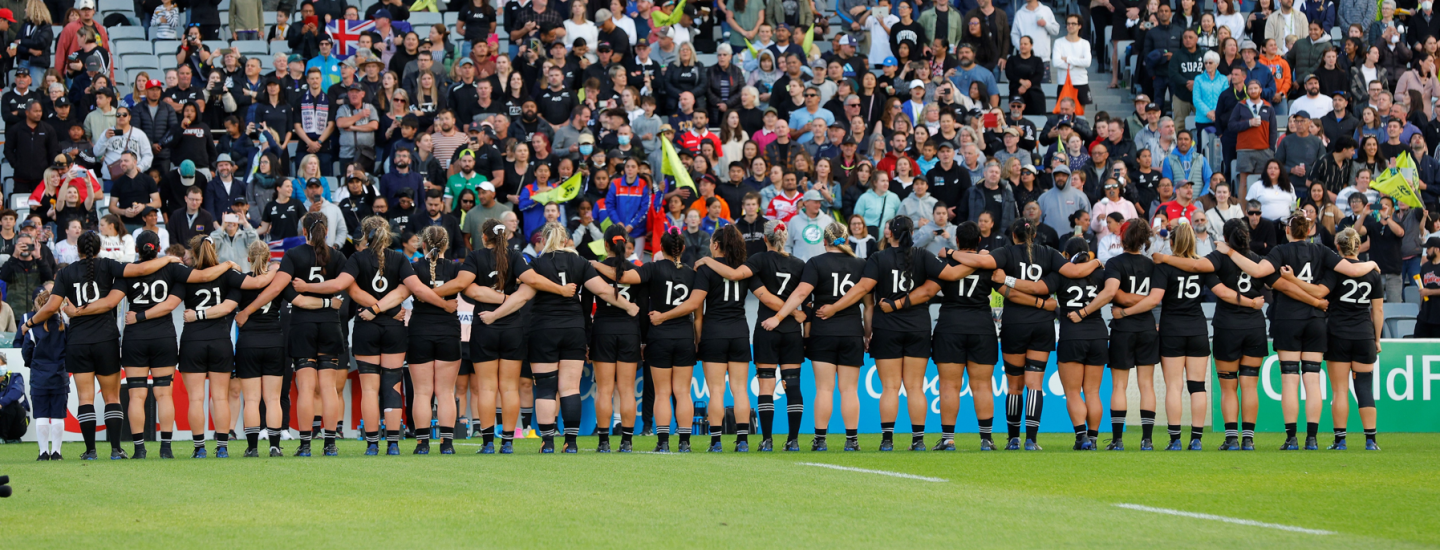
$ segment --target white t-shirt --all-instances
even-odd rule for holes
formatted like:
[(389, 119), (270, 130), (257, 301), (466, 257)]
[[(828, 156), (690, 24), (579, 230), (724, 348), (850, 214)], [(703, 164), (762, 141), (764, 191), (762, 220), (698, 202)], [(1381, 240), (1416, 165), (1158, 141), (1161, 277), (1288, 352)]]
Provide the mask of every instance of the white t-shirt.
[(1333, 99), (1321, 93), (1313, 98), (1307, 95), (1291, 101), (1291, 110), (1289, 114), (1292, 116), (1296, 113), (1303, 110), (1313, 119), (1322, 118), (1330, 114), (1333, 110)]
[(1296, 197), (1293, 192), (1287, 192), (1278, 186), (1268, 187), (1259, 182), (1255, 182), (1248, 187), (1246, 200), (1258, 200), (1261, 204), (1262, 210), (1261, 217), (1273, 221), (1277, 221), (1289, 216)]
[(885, 32), (885, 26), (893, 26), (901, 21), (896, 15), (885, 15), (884, 27), (879, 20), (873, 16), (867, 18), (865, 28), (870, 32), (870, 47), (868, 57), (868, 61), (871, 66), (878, 66), (888, 57), (892, 56), (889, 33)]

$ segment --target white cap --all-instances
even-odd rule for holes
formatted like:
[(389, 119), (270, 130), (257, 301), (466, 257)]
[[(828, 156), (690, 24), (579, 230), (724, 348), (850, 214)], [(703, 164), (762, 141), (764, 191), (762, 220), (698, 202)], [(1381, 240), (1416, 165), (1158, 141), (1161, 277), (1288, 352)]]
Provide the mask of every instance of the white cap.
[(924, 88), (925, 82), (919, 79), (915, 79), (910, 82), (910, 88), (912, 89), (918, 87)]
[(478, 187), (479, 190), (488, 191), (493, 193), (496, 191), (494, 187), (491, 183), (487, 182), (481, 182)]
[(78, 0), (75, 4), (75, 9), (80, 10), (88, 9), (95, 10), (95, 0)]

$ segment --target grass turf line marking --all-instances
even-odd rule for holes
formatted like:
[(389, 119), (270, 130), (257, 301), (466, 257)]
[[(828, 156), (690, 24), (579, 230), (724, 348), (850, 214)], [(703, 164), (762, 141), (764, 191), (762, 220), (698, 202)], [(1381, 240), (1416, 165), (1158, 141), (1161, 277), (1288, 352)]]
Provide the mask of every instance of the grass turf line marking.
[(803, 462), (798, 464), (804, 466), (808, 466), (819, 467), (843, 471), (874, 474), (892, 477), (917, 480), (929, 482), (948, 482), (946, 479), (895, 472), (841, 466), (830, 464)]
[(1251, 520), (1177, 510), (1124, 503), (1118, 503), (1113, 506), (1128, 509), (1200, 519), (1211, 520), (1235, 524), (1276, 529), (1293, 532), (1323, 536), (1338, 534), (1336, 532), (1255, 521)]

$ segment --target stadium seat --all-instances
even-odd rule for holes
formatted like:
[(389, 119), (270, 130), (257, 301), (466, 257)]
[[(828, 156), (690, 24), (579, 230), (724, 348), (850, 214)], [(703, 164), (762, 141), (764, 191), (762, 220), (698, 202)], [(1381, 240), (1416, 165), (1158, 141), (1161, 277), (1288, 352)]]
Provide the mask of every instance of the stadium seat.
[(1382, 330), (1382, 338), (1408, 338), (1413, 336), (1415, 325), (1417, 321), (1415, 317), (1387, 317)]
[(292, 50), (286, 41), (273, 41), (269, 43), (269, 51), (272, 55), (276, 53), (284, 53), (289, 54)]
[(444, 23), (447, 27), (454, 28), (458, 21), (459, 12), (447, 12), (443, 14)]
[(268, 55), (269, 51), (268, 44), (262, 40), (244, 40), (232, 42), (232, 46), (243, 55), (249, 56), (258, 55)]
[[(134, 82), (137, 77), (138, 73), (143, 72), (150, 72), (143, 68), (137, 68), (133, 69), (129, 69), (127, 73), (127, 81)], [(158, 68), (151, 68), (151, 70), (155, 70)]]
[(156, 57), (159, 61), (160, 69), (167, 70), (176, 68), (178, 64), (174, 56), (161, 55)]
[(1044, 127), (1048, 120), (1045, 115), (1025, 115), (1024, 118), (1036, 126), (1037, 132)]
[(1054, 99), (1058, 97), (1059, 84), (1053, 83), (1042, 83), (1041, 86), (1046, 98), (1049, 99)]
[(1418, 316), (1420, 309), (1420, 303), (1386, 303), (1384, 306), (1385, 319), (1410, 317), (1411, 318)]
[(222, 16), (228, 15), (228, 11), (230, 7), (231, 0), (221, 0), (217, 7)]
[[(99, 0), (97, 4), (99, 14), (118, 13), (122, 13), (128, 15), (133, 15), (134, 9), (134, 4), (129, 0)], [(97, 17), (97, 19), (103, 19), (103, 17)]]
[(277, 12), (271, 11), (265, 11), (263, 17), (263, 22), (267, 27), (275, 25), (277, 22)]
[(1216, 303), (1210, 302), (1205, 302), (1201, 304), (1204, 315), (1207, 320), (1213, 319), (1215, 312), (1216, 307)]
[(1419, 304), (1423, 301), (1418, 288), (1412, 284), (1413, 285), (1405, 286), (1402, 292), (1404, 300), (1407, 303)]
[(209, 48), (212, 53), (218, 53), (222, 49), (226, 49), (230, 47), (229, 43), (223, 40), (217, 40), (215, 41), (205, 41), (204, 45)]
[(174, 57), (180, 46), (181, 42), (173, 40), (160, 40), (153, 42), (154, 52), (156, 55)]
[(431, 12), (412, 12), (410, 17), (409, 22), (413, 27), (431, 26), (437, 24), (443, 24), (444, 20), (442, 14)]
[(135, 54), (154, 55), (153, 47), (149, 42), (128, 40), (114, 42), (112, 46), (112, 53), (116, 55), (123, 56), (129, 54)]
[(144, 27), (130, 26), (115, 26), (107, 29), (107, 33), (113, 44), (117, 44), (121, 41), (148, 41)]
[[(159, 69), (160, 67), (158, 58), (151, 54), (144, 54), (140, 55), (125, 55), (120, 57), (123, 67), (128, 70), (143, 69)], [(126, 81), (133, 82), (133, 77)]]

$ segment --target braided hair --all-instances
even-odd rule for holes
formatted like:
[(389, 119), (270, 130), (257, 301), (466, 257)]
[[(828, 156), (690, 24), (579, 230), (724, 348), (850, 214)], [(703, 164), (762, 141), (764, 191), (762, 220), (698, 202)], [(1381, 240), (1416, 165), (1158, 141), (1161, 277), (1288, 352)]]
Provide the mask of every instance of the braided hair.
[(680, 230), (675, 227), (671, 227), (662, 235), (660, 243), (663, 254), (673, 262), (677, 268), (682, 266), (681, 258), (684, 252), (685, 246), (685, 240)]
[(491, 218), (482, 224), (481, 231), (485, 243), (492, 253), (495, 268), (496, 276), (493, 286), (495, 290), (503, 292), (508, 278), (509, 268), (508, 241), (510, 235), (507, 226), (497, 218)]
[(604, 239), (605, 247), (609, 257), (603, 262), (615, 270), (615, 276), (612, 282), (612, 291), (618, 295), (620, 290), (620, 280), (629, 264), (626, 258), (626, 245), (628, 241), (628, 236), (623, 226), (617, 224), (613, 224), (605, 230)]
[(766, 222), (764, 232), (766, 243), (775, 252), (784, 257), (790, 257), (789, 253), (785, 251), (785, 245), (788, 240), (788, 229), (784, 222), (777, 220), (771, 220)]
[(367, 250), (376, 256), (378, 273), (383, 274), (385, 270), (385, 264), (386, 250), (390, 247), (391, 235), (389, 228), (389, 222), (381, 216), (371, 216), (364, 219), (361, 226), (362, 232), (362, 242)]
[(79, 236), (77, 240), (77, 248), (78, 254), (86, 264), (86, 284), (95, 282), (95, 275), (97, 256), (101, 250), (102, 242), (100, 236), (95, 231), (86, 231)]
[(837, 223), (832, 223), (825, 228), (824, 237), (827, 246), (834, 248), (851, 257), (855, 257), (855, 253), (848, 243), (849, 233), (848, 229), (844, 225)]
[(322, 267), (328, 265), (331, 250), (326, 242), (328, 230), (328, 219), (324, 214), (317, 212), (308, 212), (302, 218), (301, 223), (307, 243), (313, 247), (317, 266)]
[(1247, 221), (1238, 218), (1227, 221), (1222, 228), (1222, 232), (1227, 245), (1243, 254), (1248, 254), (1250, 250), (1250, 229)]
[(915, 275), (911, 272), (913, 267), (913, 259), (916, 251), (913, 247), (913, 239), (914, 223), (908, 216), (898, 215), (890, 220), (887, 228), (895, 242), (900, 256), (900, 269), (902, 273), (910, 274), (912, 282)]
[(430, 226), (423, 229), (420, 235), (425, 252), (424, 256), (429, 262), (429, 279), (433, 285), (437, 276), (436, 272), (437, 264), (443, 255), (444, 251), (448, 249), (449, 233), (441, 226)]
[(713, 241), (714, 245), (723, 255), (723, 263), (732, 268), (738, 268), (745, 262), (747, 253), (745, 242), (738, 228), (731, 224), (716, 230)]

